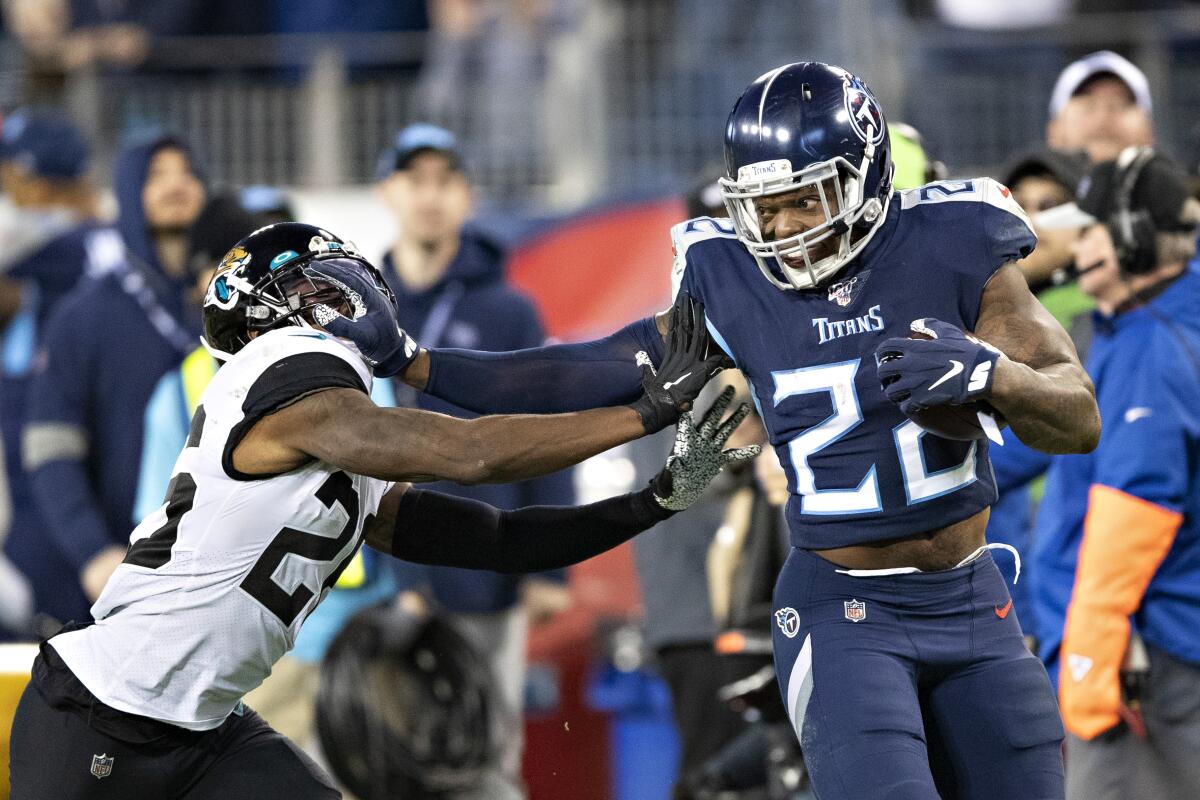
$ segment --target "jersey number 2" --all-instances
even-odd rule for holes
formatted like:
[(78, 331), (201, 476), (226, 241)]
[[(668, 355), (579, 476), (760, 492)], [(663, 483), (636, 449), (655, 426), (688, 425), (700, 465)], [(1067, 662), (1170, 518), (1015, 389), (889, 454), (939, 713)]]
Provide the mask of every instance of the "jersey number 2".
[[(314, 595), (313, 589), (303, 583), (289, 592), (275, 580), (274, 574), (286, 557), (291, 554), (307, 560), (326, 562), (332, 561), (354, 537), (358, 528), (359, 498), (351, 480), (344, 472), (338, 471), (331, 474), (314, 495), (326, 508), (333, 509), (336, 502), (346, 514), (347, 520), (338, 536), (333, 538), (286, 527), (277, 534), (241, 583), (241, 588), (289, 627)], [(333, 586), (356, 552), (356, 548), (351, 548), (343, 559), (325, 579), (319, 591)]]
[[(860, 358), (844, 362), (772, 373), (774, 384), (773, 402), (777, 406), (791, 396), (827, 391), (833, 403), (833, 414), (820, 423), (809, 428), (788, 443), (789, 452), (794, 469), (796, 490), (801, 496), (801, 513), (811, 515), (836, 515), (879, 512), (882, 508), (875, 463), (871, 465), (856, 487), (844, 489), (817, 489), (815, 473), (809, 462), (810, 457), (836, 442), (864, 421), (855, 385)], [(954, 467), (934, 472), (928, 471), (921, 447), (921, 440), (927, 432), (909, 419), (893, 429), (893, 436), (902, 471), (908, 506), (936, 498), (974, 482), (976, 478), (976, 443), (972, 444), (963, 462)]]

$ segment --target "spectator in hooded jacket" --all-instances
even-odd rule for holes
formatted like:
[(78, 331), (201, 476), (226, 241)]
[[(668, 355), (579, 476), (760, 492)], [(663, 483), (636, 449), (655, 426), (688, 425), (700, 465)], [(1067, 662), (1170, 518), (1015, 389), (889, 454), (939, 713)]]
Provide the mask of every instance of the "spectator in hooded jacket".
[(0, 259), (0, 428), (4, 445), (0, 497), (7, 497), (8, 514), (1, 521), (0, 590), (0, 629), (25, 636), (49, 633), (61, 621), (86, 616), (89, 603), (77, 585), (75, 569), (49, 541), (21, 462), (21, 436), (26, 414), (26, 393), (36, 350), (50, 312), (85, 272), (97, 270), (112, 251), (115, 232), (95, 221), (95, 193), (87, 177), (89, 144), (65, 114), (51, 110), (21, 109), (6, 117), (0, 136), (0, 183), (7, 201), (0, 213), (0, 232), (6, 245)]
[(189, 310), (185, 299), (192, 282), (187, 271), (188, 232), (203, 207), (206, 191), (191, 152), (180, 138), (163, 135), (138, 140), (122, 149), (115, 162), (114, 187), (119, 206), (118, 226), (124, 246), (124, 257), (109, 270), (85, 279), (61, 301), (48, 321), (30, 389), (30, 414), (23, 441), (23, 457), (50, 538), (75, 569), (85, 594), (94, 601), (126, 551), (142, 446), (143, 410), (158, 380), (193, 349), (198, 333), (198, 309)]
[[(380, 194), (395, 216), (401, 236), (381, 261), (383, 273), (397, 297), (402, 324), (425, 346), (462, 347), (487, 351), (540, 346), (546, 337), (533, 302), (504, 283), (504, 254), (498, 245), (464, 225), (472, 209), (472, 191), (456, 139), (448, 130), (420, 123), (402, 130), (380, 158), (377, 173)], [(528, 620), (543, 621), (565, 608), (569, 601), (562, 571), (523, 578), (480, 571), (414, 565), (398, 576), (400, 587), (419, 588), (454, 617), (478, 648), (488, 655), (510, 713), (501, 765), (512, 782), (518, 786), (522, 745), (521, 706)], [(436, 483), (438, 490), (483, 501), (501, 508), (575, 502), (569, 470), (540, 479), (516, 484), (469, 487)], [(407, 386), (397, 384), (397, 402), (457, 416), (471, 416), (468, 412), (428, 396), (417, 397)]]

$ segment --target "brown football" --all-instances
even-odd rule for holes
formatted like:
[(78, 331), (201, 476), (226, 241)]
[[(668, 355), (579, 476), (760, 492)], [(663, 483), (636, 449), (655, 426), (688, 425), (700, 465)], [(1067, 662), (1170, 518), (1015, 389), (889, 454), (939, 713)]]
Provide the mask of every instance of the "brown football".
[[(991, 414), (996, 420), (998, 425), (1003, 426), (1002, 418), (985, 402), (975, 402), (959, 405), (944, 405), (918, 410), (907, 416), (925, 430), (943, 438), (962, 441), (968, 441), (987, 438), (978, 420), (978, 413), (982, 411)], [(932, 337), (917, 331), (910, 331), (909, 338), (918, 339), (931, 339)]]

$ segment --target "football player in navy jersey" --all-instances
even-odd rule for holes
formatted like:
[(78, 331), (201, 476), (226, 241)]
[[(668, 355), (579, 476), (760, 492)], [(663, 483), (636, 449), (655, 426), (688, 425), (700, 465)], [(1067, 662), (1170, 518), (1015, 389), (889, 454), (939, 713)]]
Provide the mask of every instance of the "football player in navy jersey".
[[(674, 227), (674, 288), (703, 301), (711, 336), (745, 375), (789, 480), (788, 517), (793, 549), (776, 585), (774, 635), (777, 676), (820, 800), (879, 798), (1062, 798), (1061, 723), (1046, 672), (1024, 646), (1008, 591), (984, 538), (989, 507), (997, 497), (985, 438), (956, 441), (932, 434), (910, 418), (940, 407), (985, 402), (1028, 446), (1054, 453), (1088, 452), (1098, 441), (1100, 427), (1094, 392), (1066, 333), (1032, 296), (1014, 262), (1031, 252), (1037, 239), (1006, 187), (986, 178), (942, 182), (893, 193), (887, 124), (877, 101), (860, 79), (835, 66), (798, 62), (771, 71), (750, 84), (731, 112), (724, 137), (728, 177), (721, 181), (730, 219), (697, 218)], [(619, 402), (639, 391), (638, 350), (656, 359), (669, 313), (633, 324), (603, 340), (500, 354), (445, 350), (421, 353), (404, 375), (410, 384), (480, 412), (564, 411)]]

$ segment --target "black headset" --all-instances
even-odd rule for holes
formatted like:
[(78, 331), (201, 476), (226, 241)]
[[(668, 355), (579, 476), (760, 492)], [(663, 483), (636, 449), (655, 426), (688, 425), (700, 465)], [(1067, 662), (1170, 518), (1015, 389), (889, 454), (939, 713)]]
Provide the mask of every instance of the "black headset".
[[(1132, 210), (1132, 194), (1138, 180), (1147, 163), (1157, 156), (1151, 147), (1140, 147), (1129, 163), (1122, 168), (1118, 164), (1116, 210), (1106, 222), (1116, 249), (1118, 266), (1123, 277), (1146, 274), (1154, 271), (1158, 265), (1156, 236), (1157, 228), (1148, 210)], [(1154, 308), (1144, 293), (1134, 292), (1138, 302), (1153, 317), (1166, 326), (1179, 343), (1191, 362), (1192, 367), (1200, 375), (1200, 356), (1174, 321)]]
[(1156, 225), (1148, 210), (1132, 210), (1132, 198), (1134, 189), (1147, 163), (1157, 155), (1151, 147), (1140, 147), (1128, 164), (1123, 167), (1116, 165), (1116, 209), (1106, 222), (1115, 246), (1119, 268), (1123, 275), (1140, 275), (1152, 272), (1157, 266)]

